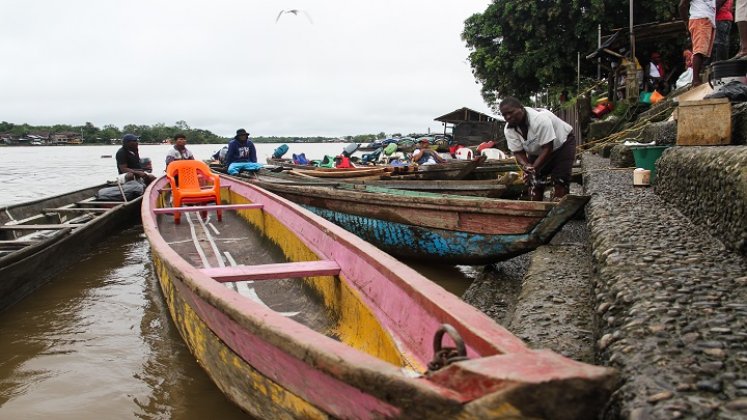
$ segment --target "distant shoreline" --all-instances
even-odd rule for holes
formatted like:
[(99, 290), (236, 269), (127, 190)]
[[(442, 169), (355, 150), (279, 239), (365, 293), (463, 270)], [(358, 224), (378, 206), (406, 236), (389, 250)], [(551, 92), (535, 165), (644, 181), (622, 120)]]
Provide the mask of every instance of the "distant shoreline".
[[(121, 146), (121, 143), (94, 143), (72, 144), (45, 144), (41, 145), (19, 144), (6, 144), (0, 143), (0, 147), (26, 147), (30, 148), (39, 147), (68, 147), (91, 146)], [(316, 144), (320, 142), (307, 142), (303, 141), (293, 142), (289, 141), (283, 142), (269, 142), (261, 141), (263, 142), (252, 141), (256, 144)], [(194, 145), (202, 144), (223, 145), (228, 144), (232, 139), (228, 139), (224, 142), (212, 143), (188, 143)], [(138, 142), (140, 146), (163, 145), (168, 145), (170, 144), (162, 143)], [(355, 143), (354, 141), (328, 141), (322, 143), (332, 143), (330, 144), (338, 143), (342, 144)]]

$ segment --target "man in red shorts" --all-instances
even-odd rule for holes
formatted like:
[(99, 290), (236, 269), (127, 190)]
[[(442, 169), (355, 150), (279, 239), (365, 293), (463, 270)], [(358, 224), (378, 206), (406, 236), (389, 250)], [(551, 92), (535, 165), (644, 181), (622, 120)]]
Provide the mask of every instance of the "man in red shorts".
[(679, 9), (681, 18), (686, 21), (692, 42), (693, 62), (693, 72), (692, 87), (698, 86), (702, 83), (700, 72), (706, 59), (710, 57), (715, 33), (716, 23), (715, 19), (716, 13), (716, 0), (680, 0)]

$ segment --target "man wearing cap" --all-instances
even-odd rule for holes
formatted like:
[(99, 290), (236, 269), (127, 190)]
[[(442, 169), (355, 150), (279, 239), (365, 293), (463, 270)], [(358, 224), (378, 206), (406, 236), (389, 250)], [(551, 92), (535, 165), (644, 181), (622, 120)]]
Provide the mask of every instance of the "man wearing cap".
[(229, 143), (225, 159), (225, 163), (230, 172), (230, 166), (235, 163), (257, 163), (256, 150), (254, 144), (249, 139), (249, 134), (244, 128), (237, 130), (236, 135)]
[(122, 139), (122, 147), (116, 152), (116, 159), (119, 176), (118, 180), (123, 183), (129, 181), (137, 179), (143, 181), (146, 185), (155, 180), (155, 176), (145, 171), (141, 165), (141, 160), (138, 151), (138, 136), (131, 134), (125, 134)]
[(430, 141), (426, 138), (421, 138), (418, 143), (417, 150), (413, 153), (412, 157), (412, 161), (420, 165), (427, 165), (441, 163), (446, 162), (440, 155), (430, 148)]
[(554, 198), (559, 199), (568, 194), (570, 184), (572, 168), (575, 158), (575, 138), (572, 132), (572, 127), (547, 109), (524, 107), (519, 100), (513, 97), (506, 97), (500, 104), (499, 109), (507, 124), (504, 128), (504, 133), (508, 147), (525, 173), (525, 180), (530, 189), (529, 193), (533, 201), (542, 201), (544, 197), (544, 178), (550, 175), (554, 188)]

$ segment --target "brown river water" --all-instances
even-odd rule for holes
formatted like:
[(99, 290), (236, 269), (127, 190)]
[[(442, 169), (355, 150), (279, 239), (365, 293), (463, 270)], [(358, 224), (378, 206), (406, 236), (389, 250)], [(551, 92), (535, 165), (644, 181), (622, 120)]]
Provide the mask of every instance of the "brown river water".
[[(0, 419), (73, 419), (118, 418), (166, 419), (245, 418), (244, 414), (224, 397), (192, 357), (172, 324), (150, 262), (148, 245), (140, 226), (133, 226), (111, 238), (71, 265), (65, 273), (18, 304), (0, 313)], [(0, 207), (87, 187), (116, 177), (116, 166), (113, 157), (119, 146), (75, 146), (39, 147), (0, 147)], [(476, 275), (472, 268), (411, 263), (414, 268), (457, 295), (461, 295)], [(341, 153), (343, 144), (292, 145), (288, 154), (304, 152), (312, 159)], [(168, 145), (140, 145), (140, 156), (153, 158), (155, 174), (162, 173)], [(218, 149), (218, 145), (189, 146), (198, 159), (205, 159)], [(277, 145), (261, 144), (257, 146), (259, 160), (263, 161)]]

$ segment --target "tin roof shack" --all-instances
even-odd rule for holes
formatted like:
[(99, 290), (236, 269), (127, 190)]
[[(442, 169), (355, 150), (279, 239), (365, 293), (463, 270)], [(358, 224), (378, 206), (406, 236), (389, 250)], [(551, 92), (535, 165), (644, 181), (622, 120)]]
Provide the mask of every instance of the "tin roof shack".
[(448, 128), (452, 128), (453, 143), (471, 146), (478, 145), (484, 141), (493, 140), (503, 150), (507, 150), (506, 143), (503, 133), (503, 125), (506, 123), (496, 118), (468, 108), (463, 107), (433, 120), (444, 123), (444, 131), (445, 135)]

